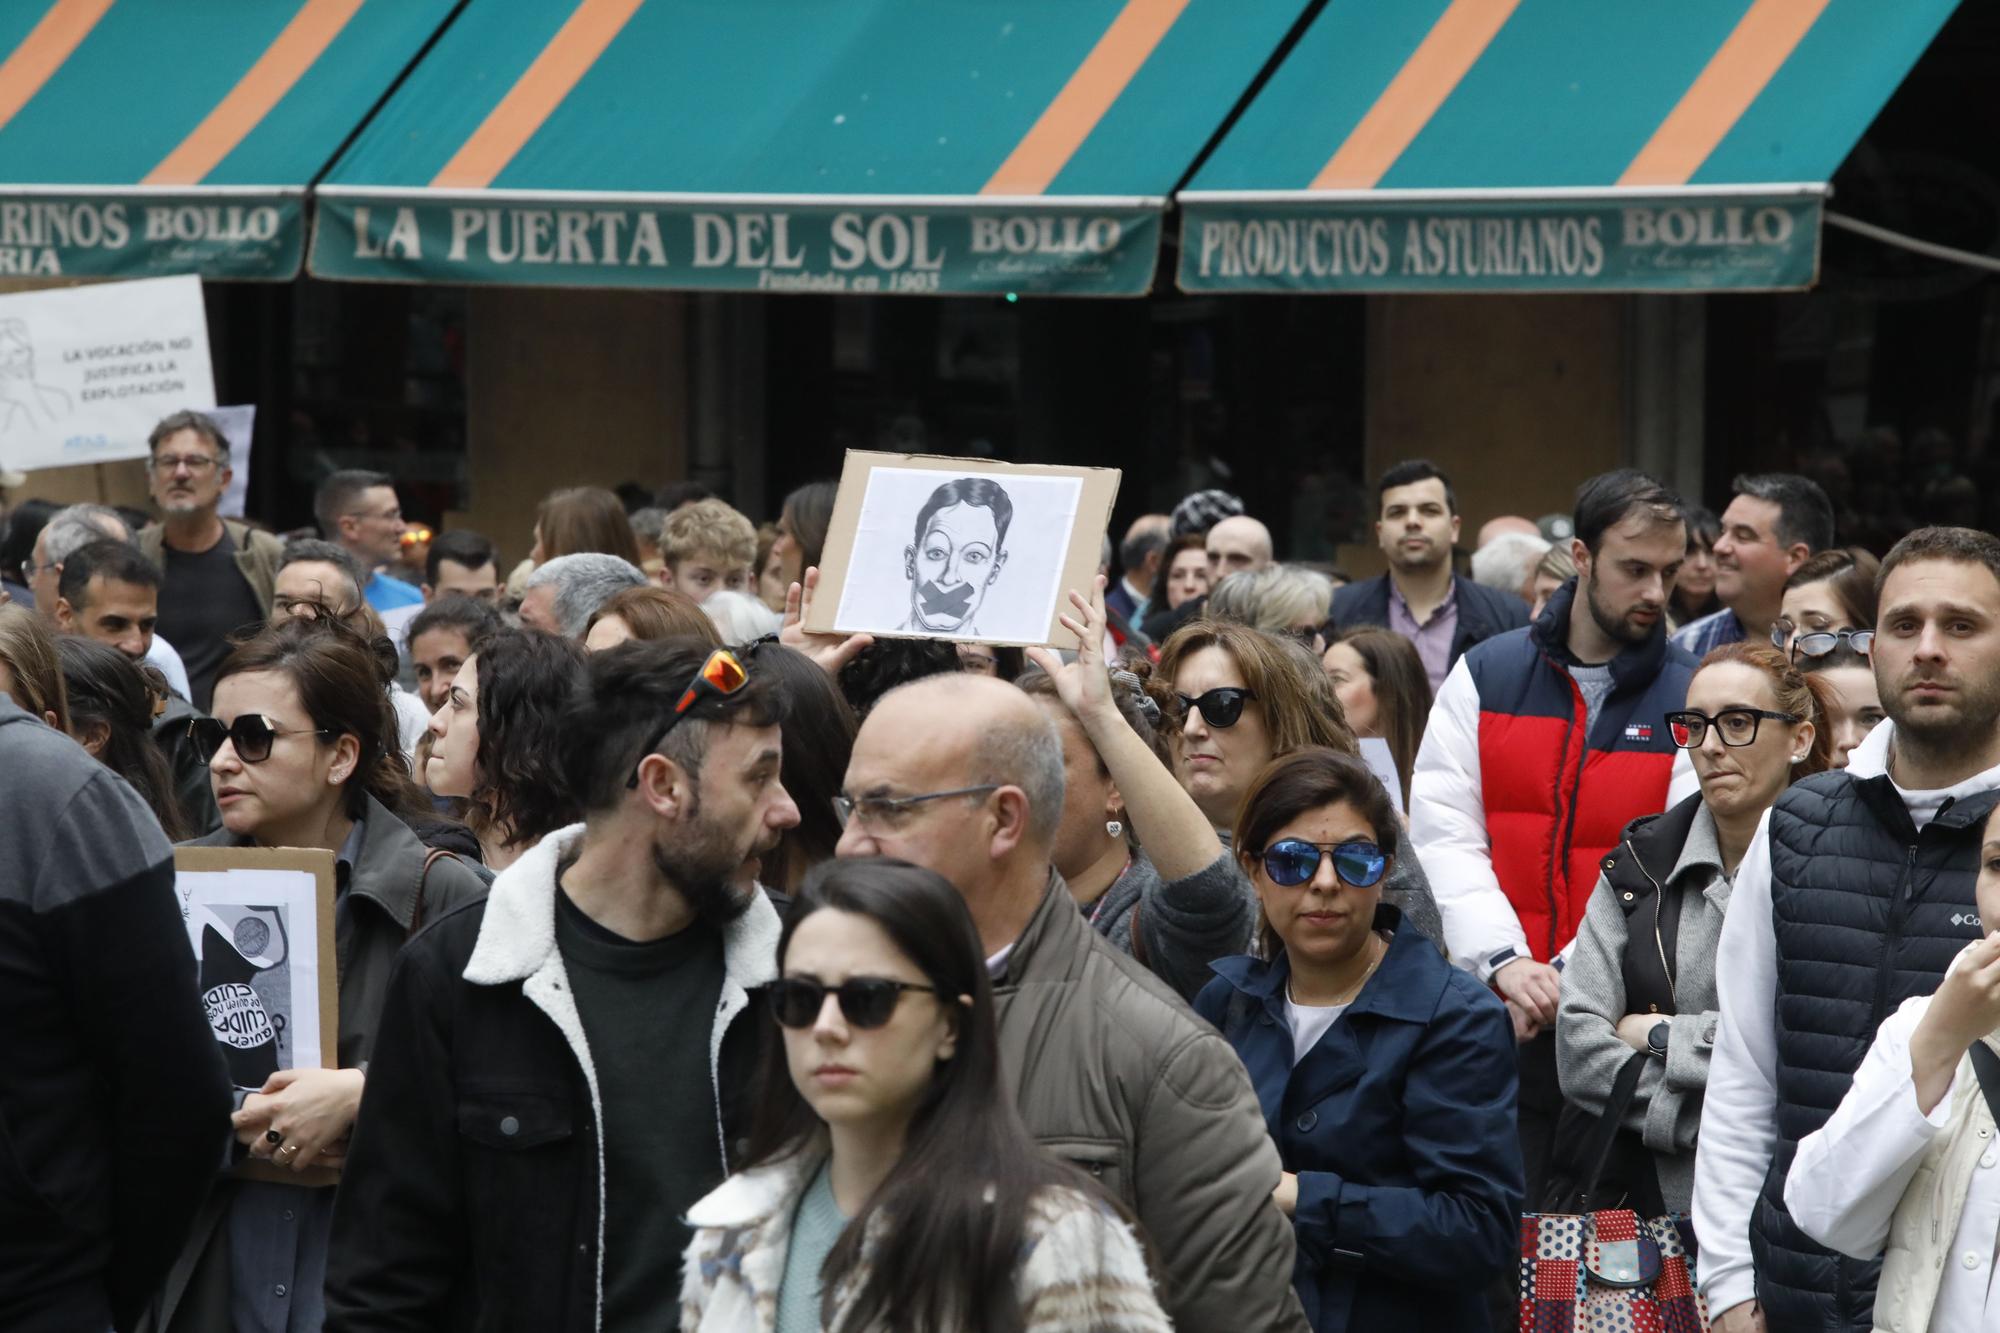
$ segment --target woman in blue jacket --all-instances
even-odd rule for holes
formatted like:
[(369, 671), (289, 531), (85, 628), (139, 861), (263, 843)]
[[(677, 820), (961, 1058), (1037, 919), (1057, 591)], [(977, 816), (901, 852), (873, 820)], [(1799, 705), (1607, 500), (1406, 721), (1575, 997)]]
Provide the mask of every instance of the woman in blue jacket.
[(1281, 757), (1259, 775), (1239, 814), (1233, 844), (1261, 899), (1260, 956), (1217, 961), (1195, 1008), (1223, 1031), (1249, 1070), (1285, 1170), (1274, 1199), (1293, 1220), (1299, 1249), (1294, 1283), (1317, 1333), (1382, 1328), (1460, 1333), (1490, 1329), (1484, 1290), (1518, 1262), (1518, 1216), (1524, 1189), (1517, 1137), (1515, 1042), (1504, 1006), (1468, 974), (1453, 967), (1380, 898), (1400, 822), (1388, 795), (1363, 762), (1330, 749), (1307, 749)]

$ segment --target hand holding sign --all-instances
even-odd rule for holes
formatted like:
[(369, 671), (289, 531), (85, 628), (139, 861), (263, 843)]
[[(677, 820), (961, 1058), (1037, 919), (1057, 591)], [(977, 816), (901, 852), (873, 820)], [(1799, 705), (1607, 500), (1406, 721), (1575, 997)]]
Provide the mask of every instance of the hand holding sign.
[(804, 620), (810, 615), (813, 598), (819, 582), (819, 569), (810, 566), (803, 573), (803, 583), (791, 583), (787, 594), (786, 609), (779, 636), (781, 644), (801, 652), (812, 659), (831, 677), (837, 677), (841, 668), (874, 642), (872, 635), (812, 632), (804, 629)]

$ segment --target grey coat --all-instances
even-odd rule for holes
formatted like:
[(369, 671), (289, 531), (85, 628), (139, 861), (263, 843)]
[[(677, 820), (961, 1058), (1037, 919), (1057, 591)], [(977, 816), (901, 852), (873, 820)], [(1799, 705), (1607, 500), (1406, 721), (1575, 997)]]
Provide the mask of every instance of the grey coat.
[(1218, 959), (1250, 951), (1258, 912), (1255, 892), (1230, 853), (1225, 849), (1212, 864), (1187, 877), (1165, 881), (1143, 850), (1134, 848), (1129, 867), (1104, 893), (1088, 914), (1092, 925), (1114, 948), (1137, 959), (1189, 1002), (1212, 977), (1209, 965)]
[[(1685, 1213), (1691, 1206), (1697, 1133), (1719, 1016), (1714, 963), (1732, 884), (1723, 874), (1714, 821), (1704, 804), (1697, 810), (1677, 857), (1667, 864), (1672, 849), (1633, 849), (1634, 828), (1627, 828), (1622, 848), (1665, 892), (1681, 894), (1673, 979), (1675, 1014), (1669, 1017), (1668, 1056), (1647, 1063), (1624, 1123), (1652, 1150), (1666, 1207)], [(1623, 960), (1630, 924), (1646, 925), (1654, 919), (1649, 909), (1628, 920), (1617, 889), (1601, 874), (1562, 978), (1556, 1044), (1558, 1072), (1564, 1097), (1586, 1110), (1601, 1114), (1616, 1075), (1634, 1052), (1615, 1032), (1617, 1022), (1627, 1014)]]

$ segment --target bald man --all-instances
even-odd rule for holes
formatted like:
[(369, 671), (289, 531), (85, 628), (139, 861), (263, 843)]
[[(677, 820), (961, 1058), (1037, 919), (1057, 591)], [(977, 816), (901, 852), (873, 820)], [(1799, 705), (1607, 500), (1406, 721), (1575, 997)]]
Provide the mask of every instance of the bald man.
[(1050, 858), (1064, 802), (1062, 742), (1041, 707), (1008, 683), (967, 674), (929, 677), (887, 694), (868, 716), (855, 742), (843, 793), (854, 804), (837, 851), (844, 857), (887, 855), (930, 868), (953, 882), (968, 903), (993, 975), (1003, 1067), (1029, 1131), (1052, 1152), (1089, 1173), (1133, 1209), (1159, 1249), (1163, 1304), (1178, 1328), (1308, 1330), (1291, 1282), (1296, 1247), (1290, 1223), (1271, 1202), (1281, 1171), (1248, 1076), (1236, 1054), (1142, 965), (1116, 951), (1089, 927)]
[(1504, 534), (1515, 533), (1539, 538), (1541, 534), (1538, 525), (1528, 518), (1516, 515), (1503, 515), (1487, 521), (1478, 531), (1475, 550), (1486, 546), (1496, 537)]
[(1231, 574), (1261, 570), (1274, 562), (1274, 548), (1270, 530), (1260, 521), (1246, 515), (1225, 518), (1208, 531), (1206, 542), (1212, 586)]

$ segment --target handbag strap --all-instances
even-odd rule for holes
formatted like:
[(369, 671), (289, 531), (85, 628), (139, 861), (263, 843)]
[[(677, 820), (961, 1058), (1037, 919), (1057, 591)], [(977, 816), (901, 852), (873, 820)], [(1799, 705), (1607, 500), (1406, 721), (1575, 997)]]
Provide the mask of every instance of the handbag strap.
[(456, 854), (446, 848), (433, 848), (428, 850), (420, 876), (413, 905), (410, 925), (406, 934), (406, 938), (418, 932), (424, 924), (426, 901), (426, 888), (428, 877), (433, 865), (439, 860), (448, 857), (456, 860)]
[[(1586, 1165), (1581, 1184), (1581, 1196), (1588, 1201), (1595, 1196), (1625, 1115), (1635, 1095), (1647, 1062), (1655, 1057), (1645, 1052), (1636, 1052), (1619, 1068), (1604, 1110), (1582, 1143), (1579, 1156)], [(1649, 1152), (1646, 1157), (1646, 1168), (1636, 1186), (1638, 1197), (1628, 1200), (1634, 1211), (1648, 1217), (1665, 1215), (1666, 1210)]]
[(1982, 1039), (1973, 1043), (1968, 1052), (1984, 1098), (1997, 1124), (2000, 1124), (2000, 1057)]

